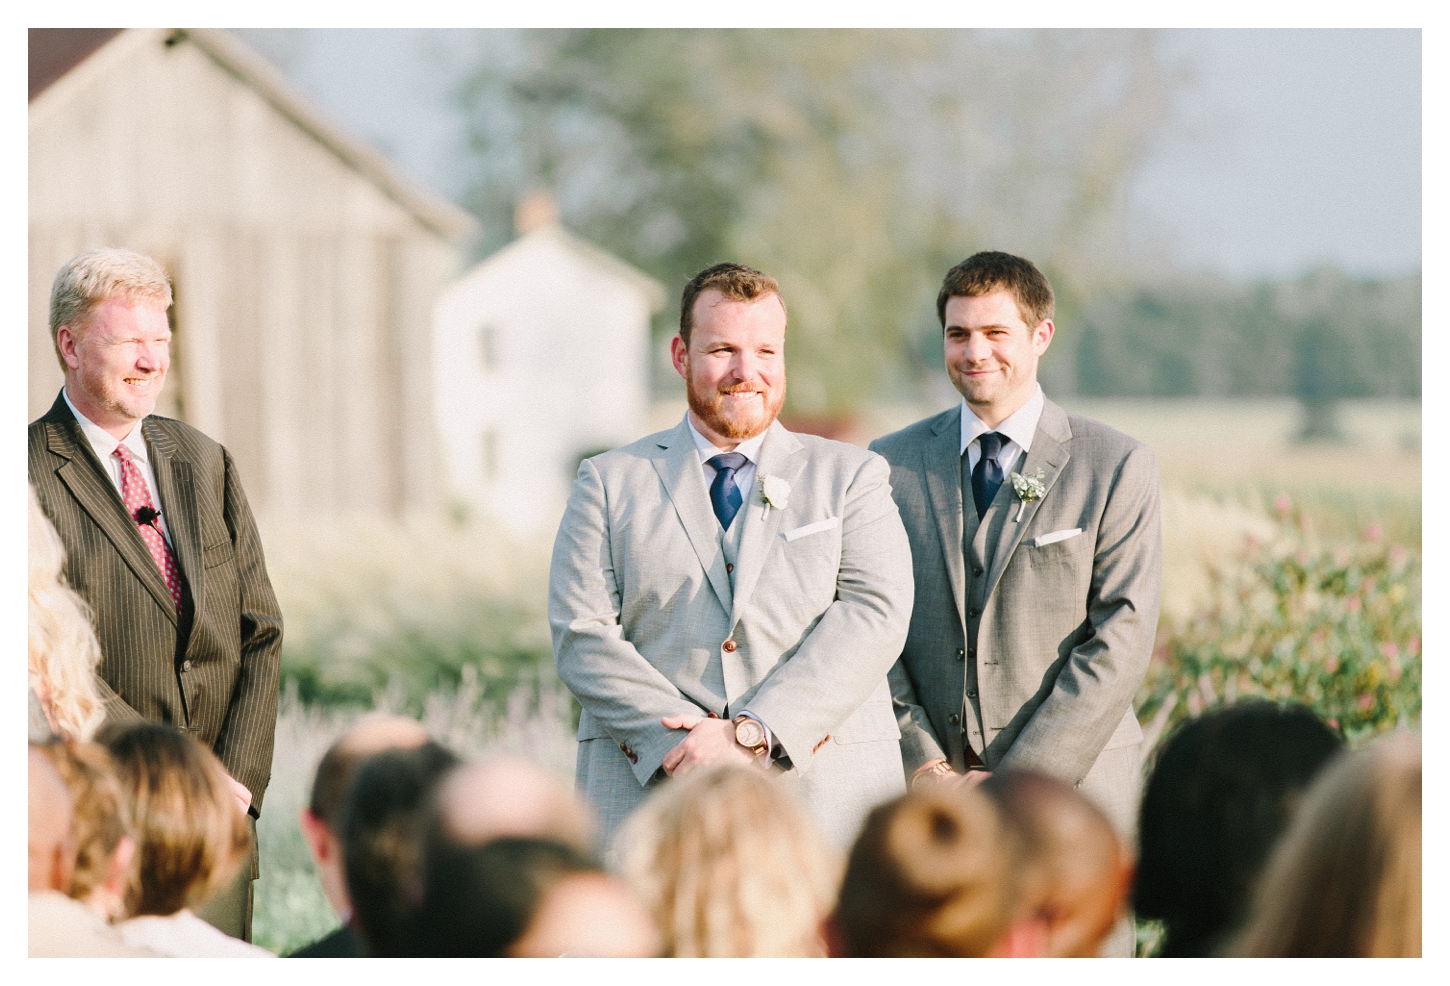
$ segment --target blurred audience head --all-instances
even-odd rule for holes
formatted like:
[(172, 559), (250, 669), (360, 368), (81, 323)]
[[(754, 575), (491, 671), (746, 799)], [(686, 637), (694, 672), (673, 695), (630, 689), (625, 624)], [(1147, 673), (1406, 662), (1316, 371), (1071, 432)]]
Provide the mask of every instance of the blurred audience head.
[(68, 788), (75, 806), (77, 850), (75, 869), (67, 891), (68, 895), (85, 903), (103, 917), (111, 919), (124, 915), (126, 894), (135, 876), (137, 846), (132, 828), (129, 798), (116, 774), (111, 758), (104, 747), (94, 743), (68, 742), (48, 745), (45, 749)]
[(664, 955), (682, 957), (822, 956), (826, 952), (821, 930), (833, 902), (840, 875), (840, 859), (824, 845), (813, 824), (788, 793), (753, 768), (729, 767), (691, 773), (660, 788), (628, 818), (615, 840), (620, 872), (649, 908), (663, 936)]
[(414, 954), (449, 957), (551, 957), (565, 955), (588, 957), (650, 957), (658, 954), (658, 936), (644, 907), (623, 884), (607, 874), (593, 856), (577, 845), (544, 838), (516, 837), (497, 838), (480, 844), (460, 842), (439, 828), (429, 843), (425, 899), (413, 938)]
[(526, 760), (503, 756), (465, 765), (452, 772), (440, 787), (437, 800), (438, 820), (447, 835), (459, 844), (478, 845), (493, 839), (508, 837), (538, 837), (571, 844), (588, 853), (593, 848), (593, 825), (588, 812), (567, 784)]
[(1025, 920), (1038, 923), (1042, 954), (1049, 957), (1096, 957), (1123, 911), (1133, 878), (1133, 863), (1103, 812), (1070, 785), (1043, 774), (1011, 770), (994, 774), (978, 788), (995, 802), (1005, 826), (1018, 842), (1018, 903), (1014, 909)]
[(317, 768), (308, 805), (300, 812), (300, 825), (317, 865), (323, 890), (335, 911), (346, 918), (353, 908), (347, 892), (341, 836), (342, 818), (348, 790), (361, 763), (370, 756), (391, 749), (410, 749), (426, 743), (429, 738), (425, 729), (415, 720), (396, 715), (372, 714), (358, 720), (327, 750)]
[(412, 954), (435, 956), (545, 956), (565, 954), (604, 956), (649, 956), (658, 952), (657, 937), (644, 909), (625, 887), (604, 872), (592, 853), (592, 820), (567, 785), (529, 762), (511, 757), (498, 757), (458, 768), (446, 778), (437, 791), (427, 839), (423, 900), (411, 940)]
[(1422, 953), (1422, 752), (1419, 738), (1399, 733), (1342, 756), (1317, 779), (1266, 867), (1247, 923), (1231, 952), (1248, 957), (1420, 957)]
[(932, 788), (909, 793), (872, 810), (850, 853), (836, 911), (831, 920), (832, 952), (849, 957), (977, 957), (1014, 953), (1009, 936), (1014, 917), (1013, 867), (1016, 847), (1005, 830), (993, 801), (977, 790)]
[(342, 818), (342, 838), (347, 889), (353, 908), (353, 922), (371, 955), (382, 956), (409, 954), (410, 921), (422, 899), (423, 845), (432, 793), (445, 774), (459, 764), (458, 757), (440, 744), (430, 741), (409, 749), (387, 749), (362, 761), (349, 788)]
[(1218, 709), (1186, 722), (1163, 745), (1147, 783), (1140, 809), (1138, 868), (1133, 903), (1138, 916), (1165, 922), (1164, 956), (1207, 956), (1220, 949), (1245, 916), (1255, 882), (1273, 846), (1290, 821), (1304, 790), (1342, 746), (1333, 732), (1303, 705), (1280, 706), (1266, 701), (1248, 701)]
[(69, 889), (75, 864), (76, 849), (74, 801), (51, 760), (40, 747), (30, 744), (28, 770), (28, 888), (32, 891), (50, 890), (64, 893)]
[(224, 886), (251, 854), (251, 831), (234, 795), (225, 768), (212, 752), (174, 726), (153, 722), (137, 722), (102, 730), (101, 741), (108, 750), (120, 782), (129, 795), (138, 849), (138, 868), (126, 895), (126, 916), (169, 915), (200, 904)]
[(90, 619), (90, 611), (85, 601), (65, 584), (63, 573), (65, 554), (59, 535), (41, 508), (33, 486), (29, 486), (28, 559), (28, 664), (30, 684), (54, 734), (67, 738), (90, 739), (105, 717), (95, 680), (95, 669), (102, 655)]

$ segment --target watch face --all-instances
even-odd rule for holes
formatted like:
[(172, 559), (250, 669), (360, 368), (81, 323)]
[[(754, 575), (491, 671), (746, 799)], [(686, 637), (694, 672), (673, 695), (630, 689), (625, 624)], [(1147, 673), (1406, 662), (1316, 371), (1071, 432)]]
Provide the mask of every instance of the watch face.
[(735, 734), (737, 742), (748, 748), (754, 748), (764, 743), (764, 731), (759, 723), (751, 719), (741, 719), (736, 725)]

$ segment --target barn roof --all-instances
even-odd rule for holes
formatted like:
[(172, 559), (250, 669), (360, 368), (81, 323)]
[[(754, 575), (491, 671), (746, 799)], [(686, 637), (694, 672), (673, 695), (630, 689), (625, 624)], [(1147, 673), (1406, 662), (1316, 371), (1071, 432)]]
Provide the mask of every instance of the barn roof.
[(392, 161), (362, 140), (345, 131), (310, 102), (276, 68), (229, 32), (211, 29), (29, 29), (28, 33), (30, 101), (32, 105), (56, 83), (98, 52), (128, 36), (149, 34), (168, 46), (188, 42), (237, 79), (254, 90), (277, 111), (374, 184), (429, 229), (447, 240), (462, 240), (478, 232), (477, 220), (469, 213), (406, 176)]

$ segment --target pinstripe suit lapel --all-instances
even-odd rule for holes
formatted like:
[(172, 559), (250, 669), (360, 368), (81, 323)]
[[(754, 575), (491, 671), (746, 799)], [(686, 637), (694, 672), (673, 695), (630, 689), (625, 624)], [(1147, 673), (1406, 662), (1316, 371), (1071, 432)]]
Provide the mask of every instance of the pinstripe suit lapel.
[(965, 567), (963, 555), (963, 495), (961, 475), (960, 436), (960, 407), (939, 416), (932, 439), (921, 446), (922, 468), (931, 508), (936, 518), (940, 535), (940, 544), (951, 583), (956, 609), (963, 628), (967, 626), (965, 611)]
[(661, 452), (653, 458), (653, 464), (668, 492), (678, 517), (723, 608), (728, 611), (731, 607), (732, 591), (723, 550), (718, 536), (719, 525), (709, 501), (698, 454), (683, 418), (679, 425), (659, 442)]
[[(1013, 470), (1026, 476), (1042, 469), (1045, 492), (1042, 498), (1020, 506), (1018, 499), (1010, 489), (1010, 476), (1003, 484), (1004, 490), (996, 497), (984, 523), (992, 522), (998, 539), (991, 561), (984, 598), (989, 598), (1042, 501), (1051, 494), (1057, 480), (1070, 457), (1067, 444), (1072, 439), (1066, 413), (1056, 404), (1045, 400), (1043, 410), (1027, 457)], [(999, 518), (992, 515), (997, 511), (1005, 511), (1005, 515)], [(1020, 521), (1016, 519), (1019, 509), (1023, 512)]]
[(65, 461), (55, 470), (57, 475), (83, 510), (112, 543), (123, 559), (173, 622), (179, 620), (175, 605), (163, 576), (136, 528), (135, 522), (128, 516), (114, 486), (106, 476), (80, 431), (79, 426), (61, 398), (47, 417), (47, 448)]
[(155, 475), (170, 540), (192, 601), (193, 612), (202, 613), (204, 588), (200, 527), (191, 463), (179, 458), (180, 448), (155, 420), (148, 417), (142, 425), (150, 457), (150, 464)]

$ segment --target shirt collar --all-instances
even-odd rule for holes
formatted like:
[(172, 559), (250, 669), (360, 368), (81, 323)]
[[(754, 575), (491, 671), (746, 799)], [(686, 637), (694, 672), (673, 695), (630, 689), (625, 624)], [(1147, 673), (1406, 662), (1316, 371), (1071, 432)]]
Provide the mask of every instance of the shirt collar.
[[(702, 463), (706, 462), (715, 455), (722, 454), (724, 450), (717, 448), (696, 429), (691, 421), (687, 412), (685, 418), (686, 423)], [(741, 453), (752, 463), (758, 464), (761, 448), (769, 428), (764, 432), (739, 444), (734, 451)]]
[(143, 462), (149, 463), (148, 452), (140, 426), (134, 427), (124, 440), (119, 441), (107, 431), (80, 412), (70, 400), (67, 392), (63, 387), (62, 394), (67, 405), (75, 417), (85, 437), (103, 463), (113, 455), (117, 445), (125, 444), (135, 457)]
[(1038, 383), (1033, 395), (1025, 404), (993, 429), (979, 419), (964, 399), (961, 403), (961, 423), (960, 454), (964, 454), (971, 442), (983, 434), (993, 431), (1003, 435), (1020, 446), (1024, 453), (1028, 452), (1043, 409), (1045, 396)]

